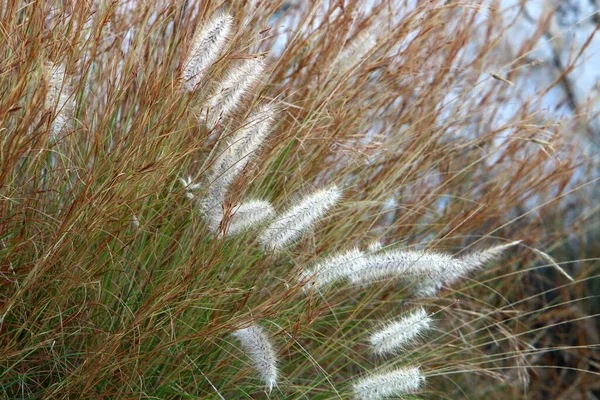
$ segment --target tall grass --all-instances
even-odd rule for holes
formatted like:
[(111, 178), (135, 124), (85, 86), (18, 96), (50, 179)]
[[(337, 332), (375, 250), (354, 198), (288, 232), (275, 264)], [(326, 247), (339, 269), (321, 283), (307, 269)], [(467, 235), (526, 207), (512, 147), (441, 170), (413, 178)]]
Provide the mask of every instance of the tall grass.
[[(288, 3), (282, 1), (26, 2), (7, 0), (0, 5), (0, 186), (0, 395), (9, 398), (372, 398), (417, 391), (424, 398), (528, 397), (544, 392), (536, 377), (546, 377), (549, 370), (570, 375), (553, 394), (593, 391), (599, 372), (592, 367), (598, 338), (585, 333), (597, 318), (581, 306), (590, 300), (582, 288), (598, 280), (589, 260), (549, 262), (547, 245), (568, 246), (568, 232), (578, 233), (587, 219), (570, 228), (549, 221), (590, 182), (573, 177), (582, 164), (570, 126), (545, 118), (539, 97), (525, 98), (508, 116), (505, 105), (516, 97), (511, 81), (524, 73), (523, 58), (502, 61), (503, 27), (498, 17), (480, 18), (481, 7), (442, 1), (425, 2), (410, 10), (400, 1), (377, 0), (370, 9), (363, 1)], [(447, 274), (433, 258), (434, 272), (424, 277), (436, 289), (423, 292), (420, 280), (384, 277), (356, 286), (342, 280), (314, 289), (322, 261), (348, 251), (373, 257), (383, 254), (439, 255), (458, 261), (478, 254), (486, 269)], [(368, 338), (382, 326), (418, 308), (425, 310), (433, 325), (418, 342), (392, 354), (375, 354)], [(576, 327), (583, 337), (576, 343), (543, 339), (563, 326)], [(197, 55), (208, 43), (219, 18), (232, 26), (209, 54)], [(481, 250), (522, 240), (489, 263)], [(555, 353), (579, 358), (579, 367), (555, 365)], [(63, 76), (49, 79), (49, 62)]]

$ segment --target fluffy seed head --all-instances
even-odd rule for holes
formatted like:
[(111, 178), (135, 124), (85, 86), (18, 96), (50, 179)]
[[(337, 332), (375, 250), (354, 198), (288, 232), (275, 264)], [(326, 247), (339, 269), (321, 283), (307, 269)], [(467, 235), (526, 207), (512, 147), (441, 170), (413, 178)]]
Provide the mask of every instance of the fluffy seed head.
[(273, 251), (280, 251), (289, 244), (302, 236), (315, 222), (326, 214), (340, 199), (342, 195), (340, 190), (335, 186), (319, 190), (311, 194), (306, 196), (297, 204), (280, 216), (263, 231), (259, 238), (265, 249)]
[(264, 65), (262, 59), (254, 58), (240, 61), (230, 69), (225, 78), (218, 86), (209, 103), (209, 108), (208, 117), (206, 122), (209, 127), (214, 127), (220, 119), (227, 117), (231, 112), (235, 110), (244, 95), (260, 78), (264, 69)]
[(50, 138), (51, 141), (56, 140), (61, 131), (68, 126), (74, 107), (73, 101), (70, 97), (70, 93), (65, 78), (65, 71), (64, 66), (55, 64), (49, 62), (46, 66), (46, 74), (48, 87), (45, 102), (46, 108), (53, 111), (53, 120), (51, 125)]
[(515, 241), (510, 243), (492, 247), (482, 251), (471, 253), (466, 255), (453, 258), (453, 263), (449, 264), (447, 268), (435, 271), (435, 274), (428, 275), (417, 284), (418, 289), (416, 294), (419, 296), (434, 296), (444, 286), (449, 286), (455, 283), (463, 277), (470, 273), (483, 267), (488, 262), (498, 257), (508, 248), (517, 245), (521, 241)]
[(319, 289), (340, 279), (344, 279), (352, 274), (357, 270), (361, 270), (366, 260), (364, 253), (356, 248), (351, 249), (351, 250), (339, 253), (328, 258), (318, 263), (311, 269), (303, 271), (299, 279), (300, 283), (307, 283), (304, 289)]
[(222, 216), (222, 205), (232, 184), (240, 175), (247, 165), (254, 157), (270, 133), (274, 118), (274, 108), (268, 104), (260, 107), (247, 118), (243, 126), (227, 142), (223, 151), (215, 161), (208, 177), (208, 193), (203, 205), (205, 212), (209, 217), (210, 228), (214, 231), (218, 229)]
[(401, 318), (388, 324), (383, 328), (374, 333), (370, 336), (369, 340), (374, 349), (377, 354), (381, 355), (393, 352), (404, 348), (421, 335), (425, 331), (431, 328), (433, 321), (422, 307), (417, 309), (405, 315)]
[(262, 328), (255, 324), (247, 328), (237, 330), (231, 334), (239, 340), (243, 350), (247, 353), (253, 364), (253, 366), (265, 383), (270, 392), (276, 384), (278, 371), (276, 356), (269, 338)]
[(352, 283), (357, 284), (366, 284), (393, 277), (414, 278), (425, 276), (430, 276), (432, 279), (441, 277), (445, 271), (455, 268), (459, 263), (447, 254), (425, 251), (399, 250), (392, 250), (370, 255), (363, 267), (350, 276)]
[(190, 91), (201, 81), (204, 71), (208, 68), (215, 62), (222, 52), (227, 43), (233, 22), (233, 18), (229, 15), (218, 15), (212, 19), (201, 29), (196, 34), (192, 41), (191, 47), (187, 57), (184, 63), (182, 74), (182, 82), (185, 90)]
[(353, 385), (354, 392), (356, 400), (377, 400), (387, 398), (391, 396), (400, 396), (418, 391), (424, 382), (425, 378), (418, 368), (410, 367), (395, 370), (390, 372), (373, 375), (365, 378), (357, 382)]
[(400, 278), (415, 284), (415, 291), (418, 296), (433, 296), (443, 287), (454, 283), (467, 274), (481, 267), (487, 262), (498, 256), (507, 248), (520, 242), (513, 242), (508, 244), (494, 247), (489, 249), (464, 256), (457, 257), (447, 254), (421, 250), (392, 250), (368, 255), (362, 267), (355, 270), (349, 277), (353, 284), (367, 284), (390, 278)]
[(262, 200), (247, 200), (234, 210), (227, 232), (228, 235), (234, 235), (236, 234), (260, 225), (274, 216), (275, 212), (273, 206), (268, 201)]

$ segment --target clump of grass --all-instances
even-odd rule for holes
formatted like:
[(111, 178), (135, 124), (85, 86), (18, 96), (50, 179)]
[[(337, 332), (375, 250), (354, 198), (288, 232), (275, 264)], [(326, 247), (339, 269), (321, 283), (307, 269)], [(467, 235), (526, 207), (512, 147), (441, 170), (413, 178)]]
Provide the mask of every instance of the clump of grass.
[[(477, 9), (431, 1), (410, 10), (383, 0), (364, 10), (362, 2), (303, 3), (293, 8), (277, 0), (248, 5), (243, 2), (131, 2), (130, 7), (104, 1), (69, 7), (64, 4), (7, 2), (0, 10), (3, 33), (0, 85), (0, 210), (0, 280), (0, 393), (7, 398), (132, 398), (235, 398), (268, 395), (275, 398), (378, 398), (408, 394), (459, 397), (466, 391), (525, 391), (531, 369), (541, 366), (540, 356), (563, 349), (560, 344), (541, 342), (539, 325), (589, 322), (594, 316), (581, 315), (551, 320), (580, 300), (561, 293), (597, 277), (588, 272), (560, 266), (574, 281), (548, 283), (551, 288), (523, 296), (523, 288), (538, 266), (520, 261), (551, 237), (564, 238), (564, 232), (550, 232), (539, 222), (577, 189), (570, 186), (577, 163), (560, 124), (545, 119), (536, 96), (526, 100), (509, 118), (499, 118), (513, 87), (480, 71), (518, 72), (518, 64), (497, 65), (495, 54), (504, 28), (495, 17), (479, 21)], [(366, 333), (383, 321), (407, 322), (397, 312), (400, 303), (417, 316), (425, 307), (439, 315), (426, 341), (402, 347), (419, 334), (385, 332), (385, 343), (375, 339), (377, 352), (393, 348), (393, 357), (373, 357)], [(501, 238), (526, 238), (522, 244), (503, 252), (512, 242), (480, 253), (469, 248), (481, 241), (498, 243)], [(543, 131), (555, 135), (550, 148), (528, 139)], [(56, 79), (46, 79), (48, 62), (62, 66)], [(551, 305), (535, 303), (550, 292), (556, 294)], [(56, 134), (55, 121), (60, 121), (60, 140), (46, 140)], [(362, 276), (377, 276), (377, 284), (367, 285)], [(493, 267), (474, 272), (494, 256)], [(576, 348), (587, 353), (594, 345), (585, 342)], [(290, 22), (287, 31), (277, 32), (282, 21)], [(361, 285), (332, 285), (347, 280)]]

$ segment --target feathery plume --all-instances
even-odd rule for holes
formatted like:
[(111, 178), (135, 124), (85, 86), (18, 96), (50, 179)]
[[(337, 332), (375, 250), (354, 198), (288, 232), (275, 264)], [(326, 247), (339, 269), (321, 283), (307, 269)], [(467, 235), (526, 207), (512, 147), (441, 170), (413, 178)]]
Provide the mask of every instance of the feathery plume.
[(410, 367), (395, 370), (390, 372), (373, 375), (363, 379), (354, 384), (353, 387), (356, 399), (361, 400), (377, 400), (387, 398), (391, 396), (400, 396), (418, 391), (424, 382), (425, 378), (418, 368)]
[(454, 270), (448, 271), (445, 277), (444, 284), (448, 285), (452, 284), (463, 276), (472, 271), (480, 268), (488, 262), (500, 256), (507, 248), (512, 247), (520, 243), (522, 241), (514, 241), (507, 244), (495, 246), (482, 251), (481, 251), (459, 256), (458, 258), (461, 262), (462, 267)]
[(220, 83), (211, 99), (209, 103), (209, 110), (207, 118), (207, 126), (214, 127), (220, 119), (226, 117), (237, 107), (243, 96), (260, 78), (264, 69), (263, 60), (255, 58), (244, 60), (236, 64), (227, 74), (224, 80)]
[(74, 108), (74, 104), (72, 99), (70, 99), (70, 95), (65, 78), (65, 71), (64, 66), (55, 64), (48, 62), (46, 68), (48, 87), (45, 103), (46, 108), (51, 109), (54, 117), (51, 125), (50, 136), (51, 141), (55, 140), (63, 129), (67, 127)]
[(390, 353), (403, 348), (425, 331), (431, 328), (433, 321), (422, 307), (417, 309), (397, 320), (390, 323), (382, 329), (372, 334), (369, 340), (376, 353), (380, 355)]
[(454, 259), (451, 255), (427, 251), (399, 250), (392, 250), (370, 255), (362, 268), (356, 271), (350, 277), (353, 284), (365, 284), (393, 277), (416, 277), (427, 275), (438, 278), (445, 270), (455, 269), (460, 262)]
[(274, 216), (275, 212), (273, 206), (268, 201), (262, 200), (246, 200), (238, 207), (237, 207), (232, 216), (227, 232), (228, 235), (233, 235), (257, 226), (263, 223)]
[(222, 52), (228, 40), (232, 25), (234, 19), (229, 15), (218, 15), (210, 20), (204, 27), (197, 32), (192, 41), (191, 47), (187, 57), (184, 63), (182, 74), (182, 82), (185, 90), (190, 91), (201, 81), (204, 71), (215, 62)]
[(214, 232), (218, 229), (222, 216), (222, 206), (231, 185), (239, 176), (260, 148), (270, 133), (274, 118), (274, 108), (268, 104), (260, 107), (249, 116), (244, 125), (227, 143), (224, 151), (215, 161), (208, 178), (209, 182), (207, 197), (204, 202), (203, 207), (209, 218), (209, 225)]
[(427, 251), (393, 250), (372, 255), (367, 258), (364, 268), (358, 270), (349, 277), (353, 284), (365, 284), (393, 277), (399, 277), (415, 282), (415, 291), (418, 296), (433, 296), (443, 287), (453, 284), (462, 277), (498, 256), (507, 248), (516, 245), (518, 241), (459, 257), (454, 257), (448, 254)]
[(292, 207), (268, 226), (262, 233), (259, 238), (265, 249), (273, 251), (280, 251), (287, 245), (299, 238), (309, 228), (338, 202), (342, 195), (340, 190), (335, 185), (328, 188), (319, 190), (311, 194), (306, 196), (296, 205)]
[(357, 270), (364, 268), (365, 258), (365, 254), (357, 248), (356, 248), (334, 255), (322, 261), (314, 266), (312, 270), (307, 270), (303, 271), (299, 279), (300, 283), (307, 283), (304, 289), (317, 289), (349, 276)]
[(266, 333), (259, 325), (255, 324), (247, 328), (237, 330), (231, 334), (239, 340), (242, 347), (247, 353), (253, 363), (254, 367), (270, 391), (276, 384), (278, 371), (277, 370), (275, 352)]

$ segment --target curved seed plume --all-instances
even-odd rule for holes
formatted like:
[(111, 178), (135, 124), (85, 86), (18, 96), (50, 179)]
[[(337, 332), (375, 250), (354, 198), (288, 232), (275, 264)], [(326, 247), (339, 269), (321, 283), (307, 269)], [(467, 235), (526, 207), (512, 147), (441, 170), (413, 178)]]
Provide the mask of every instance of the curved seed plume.
[(68, 127), (74, 108), (74, 103), (71, 98), (71, 94), (67, 86), (64, 66), (55, 64), (48, 62), (46, 66), (46, 72), (48, 88), (45, 100), (45, 107), (53, 111), (53, 117), (50, 133), (50, 141), (56, 140), (62, 130)]
[(370, 255), (365, 262), (364, 267), (349, 276), (353, 284), (366, 284), (393, 277), (417, 277), (430, 276), (434, 279), (441, 278), (445, 271), (454, 269), (461, 265), (460, 261), (453, 259), (452, 255), (426, 251), (400, 250), (391, 250)]
[(433, 321), (427, 314), (423, 308), (418, 308), (399, 319), (388, 324), (383, 328), (374, 333), (370, 336), (369, 340), (374, 349), (377, 354), (382, 355), (403, 349), (421, 335), (425, 331), (432, 327)]
[(404, 394), (414, 393), (420, 389), (425, 380), (419, 368), (411, 367), (394, 370), (390, 372), (372, 375), (357, 382), (353, 386), (355, 398), (359, 400), (377, 400), (387, 398), (391, 396), (400, 396)]
[(261, 77), (264, 69), (264, 65), (261, 59), (253, 58), (255, 59), (247, 59), (237, 63), (227, 74), (224, 80), (220, 83), (210, 101), (206, 124), (210, 127), (214, 127), (218, 123), (220, 119), (227, 117), (231, 112), (235, 110), (244, 95)]
[(229, 15), (218, 15), (212, 19), (201, 29), (194, 36), (190, 50), (184, 64), (182, 74), (182, 81), (184, 89), (188, 91), (192, 91), (202, 79), (204, 71), (212, 65), (222, 53), (228, 41), (234, 19)]
[(342, 193), (335, 185), (329, 188), (322, 189), (304, 197), (299, 203), (292, 207), (268, 226), (262, 233), (259, 238), (265, 249), (272, 251), (279, 251), (302, 236), (316, 221), (322, 217), (341, 199)]
[(338, 280), (343, 279), (359, 270), (363, 269), (366, 262), (365, 253), (354, 247), (353, 249), (334, 255), (318, 263), (310, 270), (303, 271), (299, 279), (300, 283), (306, 283), (305, 289), (319, 289)]
[(253, 364), (253, 366), (265, 383), (270, 392), (276, 384), (278, 371), (277, 370), (277, 362), (275, 353), (267, 335), (261, 327), (255, 324), (247, 328), (237, 330), (231, 334), (239, 340), (243, 350), (247, 353)]
[(514, 241), (507, 244), (492, 247), (485, 250), (464, 255), (454, 258), (455, 262), (451, 264), (446, 268), (432, 268), (432, 273), (426, 275), (417, 285), (416, 295), (424, 297), (433, 296), (443, 287), (452, 285), (468, 274), (483, 267), (486, 263), (502, 255), (505, 250), (520, 243), (522, 241)]
[(208, 177), (209, 183), (207, 196), (204, 202), (203, 206), (209, 218), (209, 227), (214, 231), (218, 230), (222, 217), (222, 205), (232, 184), (240, 175), (247, 165), (254, 157), (271, 132), (275, 111), (274, 107), (270, 105), (262, 105), (247, 118), (243, 127), (238, 130), (232, 138), (227, 141), (226, 148), (215, 161)]
[(262, 200), (248, 200), (243, 202), (240, 206), (236, 208), (231, 219), (227, 232), (228, 235), (233, 235), (258, 226), (274, 216), (275, 212), (273, 206), (268, 201)]
[(392, 250), (369, 255), (362, 266), (348, 276), (353, 284), (367, 284), (390, 278), (402, 278), (415, 283), (417, 296), (433, 296), (443, 287), (453, 284), (467, 274), (481, 267), (487, 262), (500, 255), (506, 248), (516, 245), (518, 241), (463, 256), (457, 257), (448, 254), (419, 250)]

